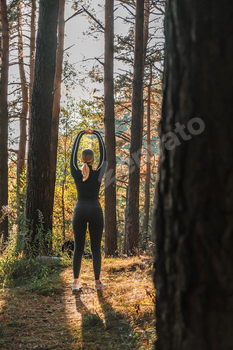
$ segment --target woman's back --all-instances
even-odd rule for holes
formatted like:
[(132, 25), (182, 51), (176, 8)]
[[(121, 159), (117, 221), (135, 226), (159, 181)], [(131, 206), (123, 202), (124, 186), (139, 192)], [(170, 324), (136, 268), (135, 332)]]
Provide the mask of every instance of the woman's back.
[(89, 178), (85, 181), (83, 181), (83, 176), (81, 170), (79, 170), (74, 174), (74, 178), (78, 194), (78, 200), (92, 199), (94, 200), (99, 198), (99, 192), (101, 181), (101, 179), (99, 182), (100, 171), (93, 170), (91, 165), (90, 167), (89, 165), (90, 171)]

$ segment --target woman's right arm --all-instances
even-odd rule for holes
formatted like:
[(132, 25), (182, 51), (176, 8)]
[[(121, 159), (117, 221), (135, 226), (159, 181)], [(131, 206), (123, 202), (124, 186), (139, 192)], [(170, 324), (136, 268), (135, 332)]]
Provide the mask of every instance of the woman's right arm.
[(103, 168), (106, 168), (106, 159), (107, 161), (106, 154), (106, 150), (104, 142), (101, 135), (98, 131), (94, 130), (93, 129), (93, 134), (95, 134), (97, 136), (99, 143), (100, 156), (100, 160), (98, 166), (96, 170), (97, 171)]
[(71, 173), (72, 175), (79, 170), (77, 163), (77, 154), (79, 146), (80, 141), (82, 136), (85, 134), (85, 130), (82, 130), (77, 136), (75, 140), (74, 144), (72, 148), (72, 150), (70, 162)]

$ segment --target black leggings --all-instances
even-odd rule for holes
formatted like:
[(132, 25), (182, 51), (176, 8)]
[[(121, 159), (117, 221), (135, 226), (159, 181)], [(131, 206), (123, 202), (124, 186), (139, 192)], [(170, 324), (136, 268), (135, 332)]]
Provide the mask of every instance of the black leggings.
[(84, 250), (86, 232), (87, 226), (87, 221), (89, 224), (89, 230), (91, 242), (91, 248), (93, 256), (93, 266), (94, 270), (95, 280), (99, 280), (101, 264), (101, 254), (100, 250), (103, 228), (103, 214), (101, 206), (98, 199), (96, 200), (78, 200), (76, 206), (74, 210), (73, 219), (73, 228), (75, 245), (74, 250), (73, 261), (73, 265), (74, 279), (79, 278), (79, 274), (80, 272), (82, 255)]

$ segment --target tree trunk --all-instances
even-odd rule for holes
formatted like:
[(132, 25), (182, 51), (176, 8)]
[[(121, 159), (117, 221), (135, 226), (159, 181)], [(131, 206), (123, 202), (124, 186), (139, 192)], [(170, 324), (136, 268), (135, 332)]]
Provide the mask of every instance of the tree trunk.
[(25, 162), (26, 140), (26, 121), (28, 110), (28, 88), (25, 73), (24, 67), (23, 50), (22, 24), (21, 2), (20, 0), (17, 3), (18, 30), (18, 53), (19, 69), (21, 85), (22, 99), (23, 100), (22, 105), (22, 111), (20, 117), (20, 128), (19, 149), (18, 153), (17, 172), (17, 178), (18, 188), (20, 188), (20, 178), (24, 170)]
[[(29, 232), (31, 235), (31, 244), (34, 244), (37, 232), (38, 218), (38, 210), (43, 214), (43, 233), (45, 236), (52, 227), (52, 213), (50, 205), (50, 156), (51, 134), (52, 111), (53, 105), (54, 81), (56, 60), (57, 38), (57, 27), (59, 0), (41, 0), (39, 8), (39, 16), (35, 65), (35, 73), (32, 98), (32, 103), (29, 152), (28, 159), (28, 180), (26, 210), (26, 215), (29, 225)], [(47, 249), (47, 243), (45, 240), (44, 245), (44, 253)]]
[(147, 45), (148, 41), (149, 31), (149, 19), (150, 11), (149, 4), (150, 4), (149, 0), (144, 0), (144, 13), (143, 30), (143, 74), (144, 76), (144, 71), (146, 56)]
[(145, 193), (144, 214), (143, 220), (142, 235), (142, 250), (146, 250), (148, 237), (148, 227), (149, 219), (150, 197), (150, 190), (151, 168), (151, 152), (150, 131), (150, 102), (151, 96), (152, 74), (152, 66), (150, 66), (150, 79), (148, 87), (147, 108), (147, 159), (146, 168), (145, 189)]
[[(149, 17), (150, 11), (149, 7), (150, 3), (149, 0), (144, 0), (144, 13), (143, 34), (143, 81), (144, 79), (144, 73), (145, 69), (146, 55), (147, 45), (149, 33)], [(145, 250), (145, 243), (144, 239), (145, 239), (144, 235), (145, 227), (144, 225), (146, 224), (145, 220), (145, 213), (146, 209), (144, 205), (143, 227), (140, 233), (140, 227), (139, 230), (139, 239), (142, 250)], [(142, 115), (142, 123), (140, 139), (141, 143), (140, 144), (140, 148), (142, 149), (143, 126), (144, 126), (144, 100), (143, 98)], [(148, 110), (148, 101), (147, 103), (147, 112)], [(146, 180), (145, 182), (145, 186), (147, 185)], [(145, 187), (145, 193), (147, 191)], [(147, 116), (147, 121), (148, 119), (148, 114)], [(143, 91), (144, 93), (144, 89), (143, 87)], [(140, 185), (139, 183), (139, 187), (140, 189)], [(146, 200), (145, 198), (145, 202), (146, 204)]]
[[(9, 34), (7, 14), (7, 9), (6, 0), (1, 0), (1, 15), (2, 37), (2, 60), (1, 64), (0, 89), (0, 219), (1, 217), (1, 211), (2, 207), (8, 205), (8, 146), (8, 121), (7, 98), (8, 79), (9, 61)], [(0, 220), (0, 237), (3, 233), (3, 242), (7, 241), (8, 237), (8, 218), (7, 216), (2, 220)]]
[(229, 33), (233, 33), (233, 3), (205, 0), (183, 2), (178, 0), (170, 0), (167, 4), (165, 26), (166, 43), (162, 117), (160, 124), (161, 152), (159, 178), (156, 191), (155, 212), (156, 251), (155, 272), (157, 333), (156, 350), (224, 350), (233, 348), (233, 337), (232, 328), (233, 320), (232, 305), (233, 283), (233, 161), (233, 120), (232, 116), (233, 104), (233, 42)]
[[(113, 68), (114, 30), (114, 16), (113, 12), (114, 0), (106, 0), (105, 5), (105, 51), (104, 74), (104, 90), (105, 112), (104, 118), (105, 132), (105, 140), (108, 165), (106, 171), (113, 170), (111, 177), (115, 178), (116, 172), (115, 136), (114, 98)], [(105, 255), (107, 256), (114, 255), (117, 249), (117, 239), (116, 216), (116, 182), (114, 181), (109, 184), (105, 181)]]
[(144, 6), (144, 0), (137, 0), (136, 3), (135, 39), (134, 58), (133, 88), (132, 99), (132, 115), (131, 130), (130, 153), (130, 162), (129, 177), (127, 205), (125, 223), (126, 245), (126, 249), (127, 254), (138, 255), (139, 221), (139, 193), (140, 171), (141, 145), (141, 138), (143, 98), (143, 28)]
[(62, 183), (62, 229), (63, 239), (65, 242), (66, 238), (66, 233), (65, 231), (66, 227), (65, 210), (65, 187), (66, 181), (67, 163), (67, 133), (65, 136), (65, 145), (64, 164), (63, 178)]
[(64, 46), (64, 33), (65, 23), (64, 16), (65, 4), (65, 0), (60, 0), (59, 6), (58, 29), (58, 44), (56, 58), (56, 69), (54, 87), (55, 93), (54, 91), (53, 112), (52, 120), (51, 139), (51, 146), (50, 181), (50, 187), (51, 195), (50, 193), (51, 203), (51, 210), (53, 213), (54, 196), (56, 177), (57, 150), (58, 143), (59, 123), (60, 106), (61, 90), (62, 69)]
[[(35, 49), (36, 29), (36, 0), (32, 0), (31, 2), (32, 2), (31, 6), (32, 6), (31, 10), (31, 14), (30, 33), (30, 75), (29, 94), (29, 100), (30, 104), (29, 113), (29, 119), (28, 128), (30, 132), (31, 114), (31, 109), (32, 93), (32, 89), (34, 81), (35, 58)], [(28, 145), (30, 139), (28, 137)]]

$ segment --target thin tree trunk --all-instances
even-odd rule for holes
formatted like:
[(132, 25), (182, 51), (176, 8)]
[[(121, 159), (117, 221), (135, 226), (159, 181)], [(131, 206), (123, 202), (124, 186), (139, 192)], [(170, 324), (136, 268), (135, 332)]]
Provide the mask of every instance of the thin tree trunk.
[(50, 174), (51, 208), (50, 210), (53, 212), (54, 198), (55, 187), (56, 177), (57, 149), (58, 142), (59, 122), (60, 107), (61, 89), (62, 69), (64, 46), (64, 36), (65, 22), (64, 18), (65, 4), (65, 0), (60, 0), (59, 6), (58, 29), (58, 44), (56, 58), (56, 69), (54, 87), (55, 93), (54, 91), (53, 111), (51, 133), (51, 157), (50, 170)]
[[(51, 136), (51, 130), (53, 103), (54, 84), (56, 60), (57, 38), (57, 25), (59, 4), (59, 0), (40, 0), (39, 13), (39, 17), (35, 66), (35, 73), (32, 100), (32, 110), (30, 132), (30, 142), (28, 160), (28, 180), (26, 210), (26, 216), (29, 223), (29, 229), (31, 244), (37, 243), (36, 239), (38, 219), (38, 210), (43, 214), (43, 234), (46, 235), (48, 231), (52, 229), (52, 213), (50, 204), (51, 200), (50, 195), (50, 158)], [(47, 243), (44, 239), (44, 251), (45, 253), (52, 248), (47, 246)], [(37, 253), (35, 248), (35, 254)]]
[(232, 329), (233, 319), (232, 306), (233, 284), (233, 166), (233, 120), (232, 116), (233, 104), (233, 42), (229, 33), (233, 33), (233, 3), (206, 0), (202, 1), (198, 0), (184, 3), (178, 0), (170, 0), (167, 4), (165, 26), (166, 47), (165, 54), (165, 69), (163, 83), (163, 96), (162, 118), (160, 124), (161, 152), (159, 178), (156, 190), (155, 215), (156, 250), (155, 273), (155, 283), (157, 299), (156, 310), (157, 333), (156, 350), (224, 350), (233, 348), (233, 334)]
[[(149, 34), (149, 17), (150, 11), (149, 7), (150, 3), (149, 0), (144, 0), (144, 14), (143, 33), (143, 79), (144, 81), (144, 76), (146, 57), (147, 46)], [(140, 147), (142, 150), (143, 125), (144, 127), (144, 100), (143, 98), (142, 115), (142, 119), (141, 123), (142, 123), (140, 138)], [(143, 245), (143, 226), (141, 232), (139, 227), (139, 240), (142, 245)], [(140, 247), (144, 250), (144, 246)], [(143, 95), (144, 93), (144, 88), (143, 90)], [(140, 189), (140, 185), (139, 183), (139, 187)]]
[(23, 48), (22, 24), (21, 2), (20, 0), (17, 3), (18, 30), (18, 53), (19, 69), (21, 85), (22, 99), (23, 100), (22, 105), (22, 109), (20, 117), (20, 126), (19, 149), (18, 153), (17, 174), (17, 178), (18, 188), (21, 188), (20, 182), (20, 178), (24, 170), (25, 162), (26, 140), (27, 133), (26, 130), (26, 121), (28, 110), (28, 89), (27, 82), (24, 69)]
[[(1, 211), (2, 207), (8, 205), (8, 146), (8, 121), (7, 98), (8, 79), (9, 61), (9, 32), (7, 14), (7, 9), (6, 0), (1, 0), (1, 15), (2, 37), (2, 55), (0, 85), (0, 218), (1, 216)], [(8, 218), (6, 215), (4, 219), (0, 224), (0, 237), (3, 232), (3, 242), (6, 242), (8, 238)]]
[[(31, 114), (31, 107), (32, 95), (32, 91), (34, 80), (35, 59), (35, 52), (36, 32), (36, 0), (32, 0), (31, 3), (32, 8), (31, 9), (31, 14), (30, 33), (30, 75), (29, 94), (29, 100), (30, 104), (29, 113), (29, 118), (28, 129), (30, 132)], [(30, 140), (28, 136), (28, 145)]]
[(133, 88), (132, 101), (132, 116), (131, 131), (130, 154), (130, 166), (129, 177), (128, 192), (126, 216), (125, 220), (126, 250), (127, 254), (138, 255), (139, 221), (139, 193), (140, 171), (141, 146), (142, 124), (143, 93), (143, 29), (144, 7), (144, 0), (137, 0), (136, 5), (135, 39), (134, 60)]
[(65, 231), (66, 226), (65, 221), (65, 187), (66, 180), (67, 162), (67, 149), (66, 151), (67, 143), (67, 136), (66, 134), (65, 145), (64, 163), (63, 179), (62, 184), (62, 230), (64, 242), (66, 238)]
[[(107, 172), (111, 169), (113, 171), (111, 176), (115, 178), (116, 172), (115, 136), (115, 128), (114, 105), (114, 94), (113, 71), (113, 62), (114, 40), (114, 15), (113, 10), (114, 4), (114, 0), (106, 0), (105, 5), (105, 51), (104, 74), (104, 90), (105, 112), (104, 118), (105, 132), (105, 140), (107, 156), (108, 165), (106, 170)], [(117, 249), (117, 239), (116, 216), (116, 182), (114, 181), (109, 184), (105, 182), (105, 255), (107, 256), (114, 255)]]
[(150, 198), (150, 189), (151, 167), (151, 151), (150, 130), (150, 102), (151, 96), (152, 74), (152, 66), (150, 66), (150, 79), (148, 87), (147, 108), (147, 159), (146, 168), (145, 189), (145, 193), (144, 214), (143, 220), (142, 235), (142, 250), (146, 250), (148, 237), (148, 226), (149, 220)]
[(146, 56), (147, 45), (148, 41), (149, 31), (149, 17), (150, 13), (149, 2), (150, 4), (149, 0), (144, 0), (144, 14), (143, 31), (143, 74), (144, 76), (144, 71)]

